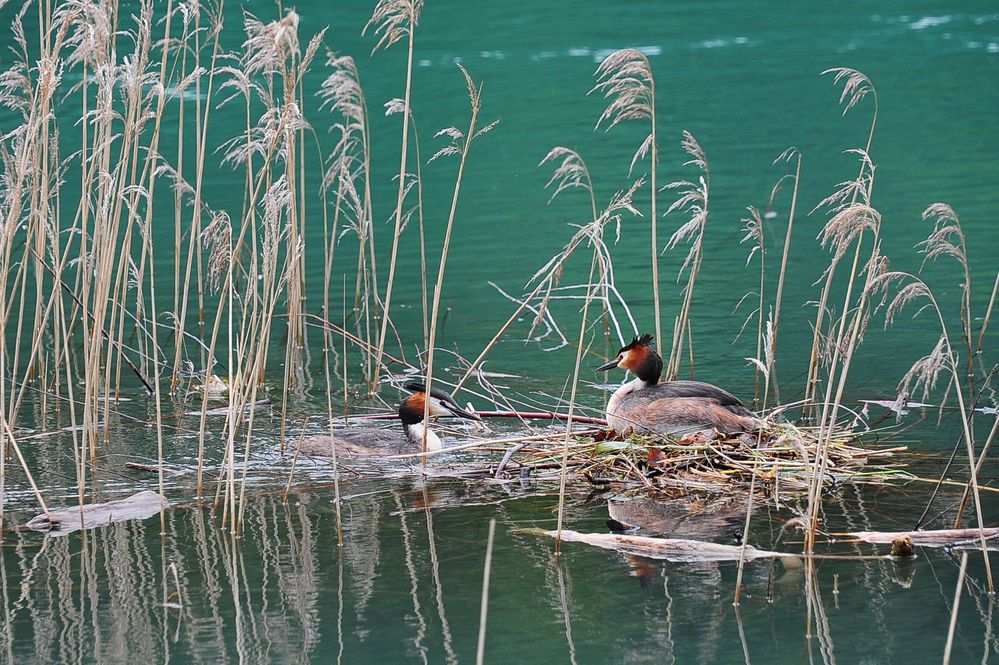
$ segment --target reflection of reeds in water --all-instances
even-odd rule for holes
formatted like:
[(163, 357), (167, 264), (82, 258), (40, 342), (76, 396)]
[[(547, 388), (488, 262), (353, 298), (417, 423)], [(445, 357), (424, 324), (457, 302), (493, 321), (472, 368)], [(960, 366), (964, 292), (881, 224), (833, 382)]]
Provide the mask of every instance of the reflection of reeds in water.
[[(192, 510), (169, 516), (166, 535), (160, 540), (157, 528), (134, 522), (116, 524), (73, 537), (47, 539), (41, 547), (27, 548), (12, 561), (8, 548), (0, 548), (0, 600), (3, 604), (4, 627), (0, 631), (0, 653), (6, 653), (5, 662), (73, 662), (79, 659), (101, 662), (160, 662), (173, 658), (258, 660), (263, 654), (312, 654), (322, 634), (318, 612), (321, 546), (314, 541), (315, 524), (305, 505), (291, 509), (273, 500), (247, 507), (245, 541), (239, 541), (213, 526), (204, 511)], [(18, 581), (16, 588), (9, 583), (12, 572)]]

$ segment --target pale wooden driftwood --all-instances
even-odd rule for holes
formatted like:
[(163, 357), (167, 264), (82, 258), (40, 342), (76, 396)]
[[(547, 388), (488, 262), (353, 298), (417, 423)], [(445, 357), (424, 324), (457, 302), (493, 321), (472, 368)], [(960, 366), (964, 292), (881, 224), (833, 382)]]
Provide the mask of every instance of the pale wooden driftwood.
[[(909, 537), (915, 545), (930, 547), (964, 546), (980, 547), (979, 529), (946, 529), (944, 530), (908, 531), (898, 532), (882, 532), (866, 531), (829, 534), (838, 537), (845, 537), (854, 538), (871, 544), (888, 544), (905, 537)], [(989, 542), (989, 549), (999, 549), (999, 528), (986, 528), (981, 531), (985, 540)]]
[[(742, 556), (747, 561), (768, 558), (799, 558), (796, 554), (760, 550), (748, 545), (744, 548), (736, 545), (727, 545), (697, 540), (657, 538), (614, 534), (584, 533), (564, 529), (560, 532), (562, 541), (571, 542), (580, 542), (598, 547), (635, 555), (681, 563), (724, 561), (738, 561)], [(524, 532), (555, 538), (557, 534), (555, 530), (528, 529)]]
[(93, 528), (116, 522), (131, 520), (144, 520), (158, 513), (169, 505), (168, 501), (155, 491), (142, 491), (126, 498), (104, 503), (62, 508), (35, 517), (26, 524), (28, 528), (39, 531), (47, 531), (54, 536), (66, 535), (79, 530)]

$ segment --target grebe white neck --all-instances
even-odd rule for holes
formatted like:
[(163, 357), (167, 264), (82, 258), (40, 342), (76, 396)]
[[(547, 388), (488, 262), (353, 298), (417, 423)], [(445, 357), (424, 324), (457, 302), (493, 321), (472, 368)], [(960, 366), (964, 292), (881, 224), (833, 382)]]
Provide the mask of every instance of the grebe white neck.
[(655, 384), (654, 382), (647, 382), (640, 378), (636, 378), (619, 387), (612, 395), (608, 402), (606, 417), (609, 426), (613, 429), (619, 431), (624, 431), (633, 425), (625, 419), (618, 417), (617, 418), (621, 402), (627, 395)]
[(408, 424), (404, 425), (405, 433), (408, 440), (422, 450), (424, 435), (426, 433), (427, 451), (437, 451), (444, 448), (440, 439), (433, 431), (429, 429), (422, 423)]

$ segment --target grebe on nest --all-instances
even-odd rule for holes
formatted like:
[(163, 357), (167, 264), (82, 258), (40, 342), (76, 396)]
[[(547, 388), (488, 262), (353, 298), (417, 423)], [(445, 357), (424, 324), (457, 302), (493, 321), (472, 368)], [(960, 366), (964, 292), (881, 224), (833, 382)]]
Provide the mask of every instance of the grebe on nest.
[(359, 455), (387, 455), (422, 451), (425, 431), (428, 451), (442, 450), (443, 446), (437, 434), (427, 428), (423, 422), (426, 403), (430, 403), (430, 416), (453, 416), (466, 419), (481, 420), (479, 416), (460, 407), (451, 395), (433, 387), (428, 395), (424, 383), (410, 383), (404, 387), (413, 393), (400, 403), (398, 411), (402, 426), (402, 431), (371, 428), (351, 428), (338, 431), (332, 438), (329, 434), (309, 437), (301, 442), (300, 453), (310, 456), (331, 456), (331, 445), (335, 445), (338, 454)]
[(723, 389), (705, 382), (685, 380), (660, 382), (663, 366), (662, 358), (651, 346), (653, 339), (651, 335), (644, 334), (622, 348), (613, 360), (597, 368), (599, 372), (617, 367), (632, 371), (637, 377), (617, 389), (608, 402), (606, 418), (610, 427), (622, 432), (630, 429), (640, 433), (676, 434), (702, 429), (712, 428), (723, 434), (753, 431), (761, 426), (763, 422), (736, 397)]

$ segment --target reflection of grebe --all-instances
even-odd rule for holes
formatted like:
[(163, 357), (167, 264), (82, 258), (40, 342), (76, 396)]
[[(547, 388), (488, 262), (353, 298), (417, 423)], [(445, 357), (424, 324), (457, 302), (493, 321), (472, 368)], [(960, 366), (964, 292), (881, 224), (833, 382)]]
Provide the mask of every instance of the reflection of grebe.
[(443, 448), (440, 438), (431, 430), (427, 429), (423, 421), (426, 402), (430, 405), (429, 413), (433, 416), (452, 416), (480, 421), (477, 415), (461, 408), (450, 394), (432, 387), (428, 397), (425, 385), (421, 383), (406, 384), (405, 388), (413, 393), (401, 402), (398, 411), (402, 424), (402, 431), (368, 428), (351, 428), (338, 431), (334, 436), (320, 435), (307, 438), (301, 442), (301, 453), (311, 456), (331, 456), (331, 445), (336, 445), (338, 453), (361, 455), (384, 455), (421, 450), (425, 431), (428, 451), (439, 450)]
[(637, 378), (617, 389), (608, 402), (606, 419), (611, 428), (621, 431), (632, 430), (667, 434), (712, 427), (724, 434), (752, 431), (763, 423), (732, 394), (716, 386), (704, 382), (683, 380), (659, 383), (663, 367), (662, 359), (651, 346), (653, 336), (645, 334), (623, 347), (615, 358), (596, 369), (602, 371), (617, 367), (632, 371)]

